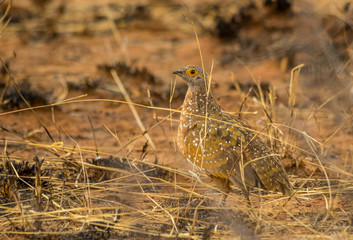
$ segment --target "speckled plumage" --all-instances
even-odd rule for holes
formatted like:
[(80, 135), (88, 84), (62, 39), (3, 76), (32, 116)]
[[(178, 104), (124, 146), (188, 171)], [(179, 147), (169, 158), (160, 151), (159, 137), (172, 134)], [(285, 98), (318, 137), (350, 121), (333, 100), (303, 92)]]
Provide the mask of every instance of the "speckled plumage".
[(182, 108), (177, 139), (178, 148), (190, 163), (202, 170), (210, 177), (228, 194), (231, 184), (235, 184), (240, 187), (247, 196), (250, 187), (260, 187), (266, 190), (277, 191), (281, 192), (285, 195), (291, 195), (293, 191), (286, 172), (282, 166), (278, 158), (266, 144), (250, 130), (248, 126), (233, 116), (223, 113), (214, 101), (210, 90), (208, 95), (204, 79), (206, 75), (200, 67), (196, 66), (187, 66), (173, 72), (183, 78), (188, 82), (188, 88)]

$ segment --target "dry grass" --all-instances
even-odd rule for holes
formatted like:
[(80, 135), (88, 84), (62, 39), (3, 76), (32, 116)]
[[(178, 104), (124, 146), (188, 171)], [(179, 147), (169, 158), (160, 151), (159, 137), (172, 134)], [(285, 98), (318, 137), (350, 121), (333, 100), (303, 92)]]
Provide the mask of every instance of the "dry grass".
[[(203, 181), (204, 176), (198, 181), (187, 172), (166, 167), (157, 163), (153, 164), (136, 159), (104, 157), (107, 153), (99, 152), (99, 158), (83, 159), (82, 156), (92, 155), (92, 150), (79, 147), (72, 149), (57, 145), (36, 144), (36, 147), (56, 152), (61, 157), (28, 160), (16, 155), (9, 156), (6, 152), (6, 145), (15, 143), (6, 141), (1, 175), (3, 185), (1, 209), (2, 214), (1, 227), (3, 235), (10, 236), (21, 234), (28, 236), (33, 235), (67, 235), (86, 234), (116, 237), (152, 236), (189, 238), (200, 238), (209, 235), (213, 237), (224, 238), (256, 235), (260, 237), (294, 235), (312, 239), (329, 237), (349, 238), (353, 236), (350, 229), (351, 213), (343, 211), (342, 196), (351, 192), (353, 184), (347, 180), (319, 178), (292, 178), (300, 187), (296, 195), (303, 200), (301, 204), (293, 202), (283, 205), (287, 202), (277, 194), (260, 194), (256, 189), (252, 197), (254, 206), (252, 210), (247, 209), (241, 195), (232, 197), (225, 208), (217, 205), (218, 193), (209, 191), (213, 186)], [(319, 203), (325, 201), (325, 206)]]
[[(61, 239), (96, 239), (145, 238), (232, 239), (281, 238), (330, 239), (353, 239), (353, 206), (351, 202), (353, 187), (353, 151), (341, 155), (345, 163), (341, 165), (330, 164), (325, 158), (330, 150), (327, 144), (348, 125), (353, 116), (347, 113), (345, 120), (333, 129), (332, 134), (320, 140), (305, 132), (305, 124), (316, 124), (318, 116), (328, 114), (323, 109), (333, 98), (314, 109), (310, 107), (300, 109), (306, 114), (302, 118), (296, 108), (298, 82), (301, 77), (296, 67), (288, 83), (288, 106), (284, 107), (276, 102), (275, 89), (271, 89), (269, 94), (262, 91), (259, 81), (253, 76), (257, 89), (257, 98), (250, 98), (248, 93), (242, 93), (236, 78), (237, 94), (242, 100), (238, 116), (245, 115), (243, 110), (254, 109), (265, 116), (265, 125), (262, 131), (255, 132), (268, 142), (283, 158), (300, 202), (283, 197), (277, 193), (267, 193), (255, 188), (251, 193), (252, 209), (248, 208), (238, 188), (228, 198), (226, 206), (218, 205), (220, 194), (213, 184), (202, 174), (167, 166), (156, 160), (146, 160), (146, 154), (155, 154), (165, 147), (152, 142), (149, 133), (160, 127), (167, 138), (174, 139), (172, 128), (175, 124), (173, 116), (181, 111), (171, 107), (176, 84), (171, 83), (169, 107), (155, 107), (151, 99), (150, 105), (134, 102), (114, 71), (109, 72), (122, 90), (125, 100), (102, 99), (88, 99), (83, 95), (33, 107), (26, 101), (26, 107), (16, 110), (1, 111), (0, 118), (15, 117), (22, 113), (32, 113), (33, 118), (37, 119), (44, 131), (49, 142), (32, 139), (16, 131), (1, 126), (2, 131), (14, 137), (0, 139), (1, 148), (0, 185), (1, 189), (0, 208), (0, 235), (4, 238), (36, 238), (52, 236)], [(142, 133), (124, 140), (117, 132), (104, 125), (120, 147), (97, 148), (97, 144), (83, 146), (75, 140), (68, 131), (57, 126), (54, 112), (50, 123), (58, 133), (64, 132), (70, 144), (50, 136), (54, 132), (47, 129), (48, 121), (43, 121), (43, 115), (60, 106), (78, 105), (82, 103), (120, 104), (129, 106)], [(137, 111), (153, 110), (157, 123), (146, 128)], [(117, 44), (123, 48), (122, 35), (108, 17), (106, 28), (113, 32)], [(20, 95), (20, 90), (3, 60), (3, 66), (9, 80), (3, 91), (2, 97), (11, 83)], [(148, 140), (142, 149), (136, 149), (135, 142), (144, 138)], [(8, 23), (1, 17), (0, 34)], [(202, 47), (196, 35), (201, 57)], [(92, 122), (92, 133), (96, 127)], [(192, 22), (195, 33), (197, 28)], [(283, 116), (276, 116), (279, 111)], [(105, 9), (108, 16), (110, 11)]]
[[(99, 157), (90, 160), (81, 156), (92, 155), (92, 147), (85, 148), (78, 146), (74, 149), (57, 144), (53, 145), (36, 144), (36, 147), (56, 153), (57, 157), (29, 160), (16, 154), (9, 155), (5, 147), (16, 142), (4, 141), (3, 161), (1, 178), (3, 185), (1, 205), (2, 218), (0, 222), (3, 236), (12, 236), (22, 234), (26, 236), (35, 235), (90, 235), (118, 237), (159, 236), (167, 238), (199, 238), (209, 236), (220, 238), (240, 237), (257, 235), (266, 238), (277, 235), (284, 236), (296, 235), (310, 239), (331, 237), (348, 239), (352, 237), (350, 212), (343, 211), (345, 204), (342, 197), (352, 191), (351, 173), (345, 172), (347, 179), (311, 178), (291, 178), (299, 187), (297, 195), (302, 201), (301, 205), (292, 201), (285, 205), (286, 201), (277, 194), (260, 194), (256, 189), (252, 197), (254, 209), (248, 210), (241, 196), (233, 196), (225, 208), (217, 205), (218, 193), (209, 191), (215, 187), (204, 181), (204, 176), (197, 180), (187, 172), (135, 159), (123, 158), (109, 158), (107, 153), (98, 152)], [(23, 142), (18, 142), (30, 148), (34, 145)], [(340, 169), (326, 169), (334, 172)], [(308, 164), (319, 165), (309, 161)]]

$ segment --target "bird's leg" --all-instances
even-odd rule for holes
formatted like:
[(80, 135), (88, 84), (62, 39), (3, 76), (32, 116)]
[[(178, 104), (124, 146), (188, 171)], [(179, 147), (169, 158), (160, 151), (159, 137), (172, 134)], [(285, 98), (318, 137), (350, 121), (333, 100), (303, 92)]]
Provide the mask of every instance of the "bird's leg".
[(230, 186), (230, 181), (228, 179), (217, 177), (210, 175), (209, 176), (213, 181), (218, 188), (222, 191), (222, 197), (220, 203), (220, 204), (224, 206), (226, 202), (226, 198), (227, 198), (231, 189)]
[(244, 188), (242, 185), (241, 190), (246, 199), (247, 204), (247, 208), (248, 207), (252, 208), (252, 203), (251, 205), (249, 190)]
[(246, 200), (246, 207), (248, 211), (249, 217), (254, 220), (257, 221), (258, 221), (259, 218), (258, 217), (250, 199), (250, 196), (249, 189), (245, 189), (245, 187), (243, 186), (241, 186), (241, 190)]
[(228, 198), (228, 193), (230, 192), (226, 193), (222, 193), (221, 204), (225, 205), (226, 201), (227, 196)]

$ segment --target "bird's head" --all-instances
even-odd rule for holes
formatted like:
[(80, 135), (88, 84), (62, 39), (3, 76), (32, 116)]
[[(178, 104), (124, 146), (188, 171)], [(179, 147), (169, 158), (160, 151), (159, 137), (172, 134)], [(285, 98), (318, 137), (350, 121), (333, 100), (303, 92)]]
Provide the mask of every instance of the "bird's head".
[(173, 74), (176, 74), (188, 82), (188, 84), (193, 85), (197, 85), (204, 84), (204, 78), (206, 75), (201, 67), (194, 65), (189, 65), (177, 70), (173, 70)]

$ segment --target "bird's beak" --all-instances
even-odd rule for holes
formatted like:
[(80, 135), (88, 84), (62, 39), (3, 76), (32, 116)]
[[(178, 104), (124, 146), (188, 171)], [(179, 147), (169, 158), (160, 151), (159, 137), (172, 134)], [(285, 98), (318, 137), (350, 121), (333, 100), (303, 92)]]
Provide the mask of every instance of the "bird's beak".
[(179, 75), (179, 77), (182, 73), (182, 70), (175, 70), (174, 69), (173, 74)]

